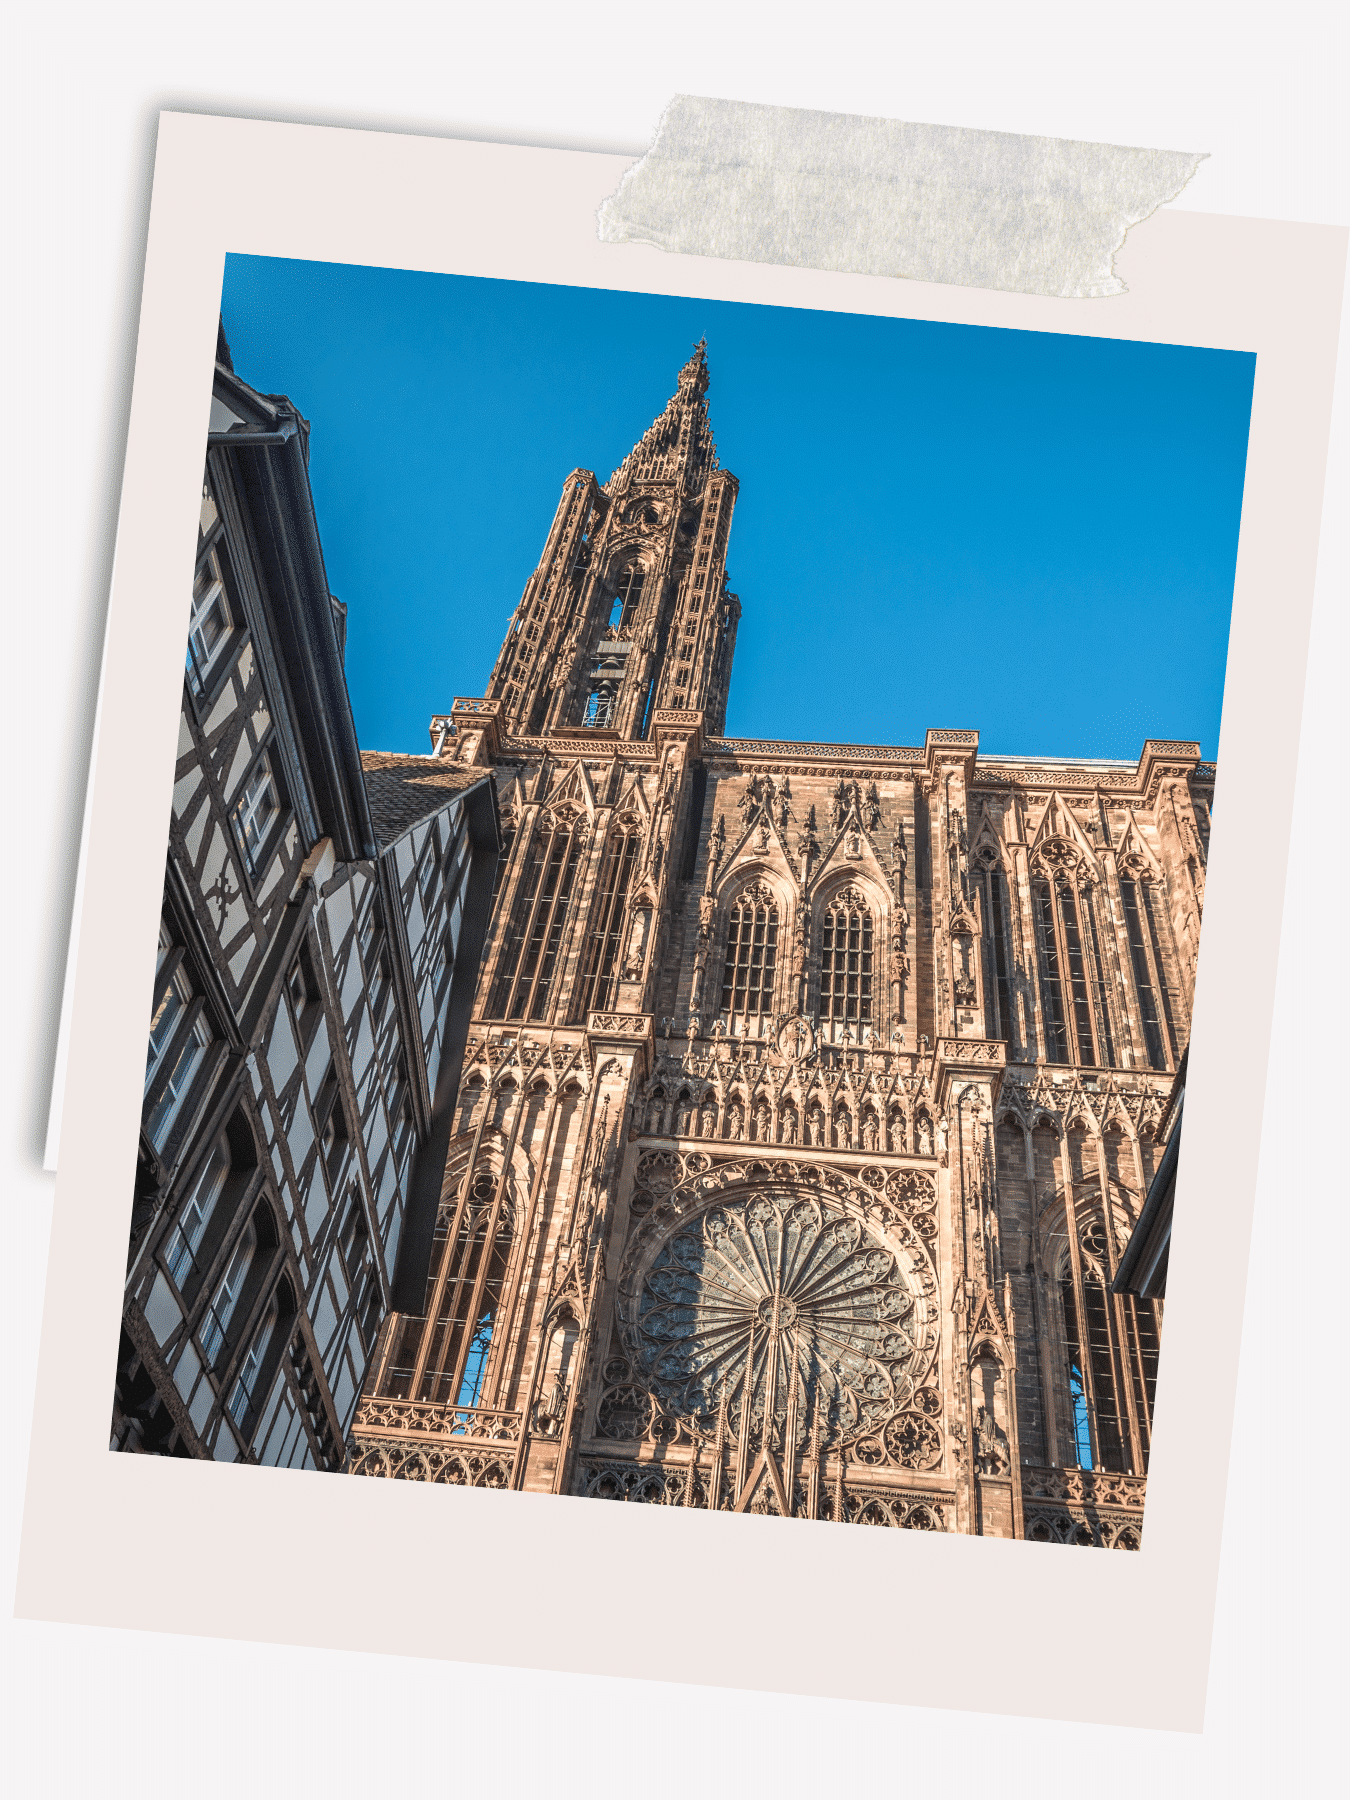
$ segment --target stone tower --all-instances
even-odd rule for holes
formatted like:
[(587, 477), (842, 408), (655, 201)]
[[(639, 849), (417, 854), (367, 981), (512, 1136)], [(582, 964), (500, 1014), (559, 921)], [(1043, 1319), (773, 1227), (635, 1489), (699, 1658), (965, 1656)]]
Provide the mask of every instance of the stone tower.
[(680, 372), (676, 394), (603, 488), (588, 469), (569, 474), (538, 566), (528, 581), (489, 683), (488, 697), (502, 702), (502, 728), (523, 737), (581, 724), (629, 739), (646, 738), (654, 708), (688, 708), (702, 713), (710, 730), (722, 730), (740, 602), (725, 590), (726, 550), (738, 483), (719, 467), (706, 406), (709, 378), (703, 342)]
[(1193, 744), (1148, 742), (1137, 764), (980, 757), (974, 730), (932, 730), (918, 747), (735, 740), (721, 735), (740, 603), (726, 589), (726, 550), (737, 481), (718, 467), (707, 416), (708, 368), (700, 343), (666, 409), (603, 488), (588, 471), (571, 474), (484, 698), (460, 700), (431, 726), (435, 758), (492, 770), (507, 833), (421, 1313), (388, 1320), (350, 1439), (353, 1472), (1133, 1549), (1140, 1540), (1161, 1307), (1111, 1292), (1117, 1264), (1160, 1154), (1156, 1134), (1187, 1039), (1214, 772)]

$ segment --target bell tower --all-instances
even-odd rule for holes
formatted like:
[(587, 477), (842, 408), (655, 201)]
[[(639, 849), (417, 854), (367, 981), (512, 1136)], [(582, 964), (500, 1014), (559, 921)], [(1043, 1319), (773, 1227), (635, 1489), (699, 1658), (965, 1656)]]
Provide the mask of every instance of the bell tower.
[(719, 466), (706, 406), (709, 380), (705, 340), (699, 340), (666, 407), (602, 487), (591, 470), (575, 469), (567, 478), (539, 563), (527, 582), (491, 677), (486, 697), (502, 703), (504, 729), (514, 737), (581, 727), (626, 740), (648, 738), (655, 709), (701, 712), (710, 735), (722, 733), (740, 603), (727, 589), (726, 550), (739, 483)]

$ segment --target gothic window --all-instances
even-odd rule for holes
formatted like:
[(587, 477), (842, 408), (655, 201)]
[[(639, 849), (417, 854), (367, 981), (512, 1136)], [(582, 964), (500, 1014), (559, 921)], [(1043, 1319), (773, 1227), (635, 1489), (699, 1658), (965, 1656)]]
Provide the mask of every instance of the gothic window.
[(1041, 974), (1042, 1014), (1048, 1061), (1065, 1064), (1069, 1059), (1057, 939), (1055, 929), (1051, 884), (1046, 879), (1033, 882), (1033, 898)]
[(1095, 1066), (1096, 1061), (1087, 977), (1075, 895), (1072, 882), (1066, 879), (1058, 884), (1059, 915), (1062, 928), (1079, 1063), (1085, 1066)]
[(1060, 1063), (1076, 1062), (1083, 1067), (1112, 1066), (1115, 1060), (1106, 981), (1091, 885), (1081, 878), (1075, 855), (1062, 844), (1049, 845), (1032, 885), (1047, 1060)]
[(835, 896), (825, 910), (822, 927), (822, 956), (820, 986), (820, 1016), (826, 1041), (838, 1041), (848, 1029), (852, 1038), (859, 1037), (862, 1027), (872, 1022), (873, 918), (864, 896), (851, 886)]
[(1120, 883), (1128, 939), (1147, 1056), (1151, 1067), (1163, 1071), (1168, 1067), (1163, 1044), (1150, 942), (1147, 927), (1154, 923), (1150, 915), (1146, 921), (1140, 902), (1140, 888), (1147, 892), (1147, 884), (1122, 876)]
[(1078, 1466), (1090, 1470), (1094, 1467), (1094, 1455), (1086, 1389), (1084, 1384), (1081, 1348), (1079, 1342), (1072, 1276), (1067, 1270), (1061, 1280), (1061, 1287), (1069, 1361), (1068, 1374), (1073, 1455)]
[(1119, 1300), (1124, 1313), (1126, 1346), (1133, 1387), (1136, 1417), (1138, 1421), (1144, 1472), (1148, 1465), (1159, 1353), (1159, 1302), (1126, 1295)]
[(536, 825), (521, 875), (492, 996), (490, 1017), (509, 1020), (541, 1020), (546, 1017), (576, 876), (583, 835), (581, 820), (545, 814)]
[(471, 1408), (482, 1404), (512, 1245), (511, 1216), (497, 1171), (480, 1166), (457, 1206), (444, 1206), (437, 1224), (427, 1286), (426, 1316), (405, 1320), (382, 1389), (388, 1396)]
[(987, 962), (985, 989), (988, 1035), (993, 1038), (1013, 1043), (1011, 992), (1009, 978), (1010, 954), (1008, 934), (1009, 905), (1006, 875), (1002, 867), (995, 863), (985, 869), (981, 878), (984, 892), (986, 929), (984, 936)]
[[(1135, 1310), (1130, 1302), (1121, 1303), (1111, 1292), (1105, 1221), (1096, 1216), (1080, 1226), (1077, 1262), (1067, 1249), (1061, 1260), (1059, 1280), (1066, 1346), (1073, 1455), (1080, 1466), (1116, 1472), (1146, 1473), (1147, 1443), (1157, 1362), (1156, 1316), (1146, 1304)], [(1135, 1426), (1137, 1425), (1140, 1466), (1135, 1467)]]
[(612, 604), (608, 623), (610, 631), (622, 631), (632, 629), (641, 600), (645, 581), (645, 572), (641, 565), (635, 562), (629, 564), (619, 572), (616, 593)]
[(758, 1037), (765, 1034), (772, 1014), (779, 919), (777, 902), (764, 883), (756, 883), (741, 892), (729, 911), (721, 1007), (730, 1033)]
[(640, 830), (631, 826), (616, 826), (607, 844), (597, 892), (593, 905), (583, 967), (578, 1019), (591, 1010), (607, 1011), (615, 1005), (620, 974), (619, 961), (627, 915), (627, 900), (641, 844)]
[(273, 827), (282, 812), (280, 791), (268, 752), (263, 750), (245, 781), (243, 790), (231, 813), (231, 821), (237, 843), (250, 875), (256, 878), (261, 869), (264, 852)]
[(232, 633), (234, 621), (228, 597), (221, 542), (217, 541), (205, 548), (199, 560), (193, 582), (187, 647), (186, 668), (189, 685), (194, 693), (203, 695), (219, 655)]
[(1147, 921), (1154, 965), (1157, 972), (1160, 997), (1173, 1065), (1177, 1062), (1178, 1048), (1173, 987), (1169, 980), (1167, 963), (1161, 939), (1155, 895), (1155, 884), (1146, 880), (1140, 883), (1144, 913)]
[(1097, 919), (1097, 909), (1093, 902), (1093, 892), (1085, 886), (1081, 891), (1083, 911), (1090, 934), (1092, 959), (1096, 987), (1098, 1015), (1102, 1037), (1102, 1062), (1107, 1068), (1116, 1066), (1116, 1056), (1112, 1033), (1108, 985)]

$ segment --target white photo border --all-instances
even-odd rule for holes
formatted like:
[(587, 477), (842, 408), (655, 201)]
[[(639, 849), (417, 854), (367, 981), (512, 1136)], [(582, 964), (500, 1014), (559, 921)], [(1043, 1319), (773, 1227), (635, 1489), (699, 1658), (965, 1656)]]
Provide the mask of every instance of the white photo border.
[[(1116, 262), (1130, 292), (1113, 300), (1063, 300), (680, 256), (596, 240), (594, 211), (630, 164), (620, 157), (167, 113), (160, 122), (133, 395), (90, 791), (66, 1087), (16, 1609), (19, 1616), (581, 1672), (1197, 1731), (1203, 1718), (1346, 251), (1344, 229), (1163, 211), (1134, 231)], [(852, 1531), (727, 1515), (109, 1454), (107, 1446), (151, 983), (180, 703), (184, 568), (191, 568), (224, 260), (227, 251), (1257, 352), (1177, 1214), (1142, 1552), (1079, 1556), (1060, 1546), (921, 1533)]]

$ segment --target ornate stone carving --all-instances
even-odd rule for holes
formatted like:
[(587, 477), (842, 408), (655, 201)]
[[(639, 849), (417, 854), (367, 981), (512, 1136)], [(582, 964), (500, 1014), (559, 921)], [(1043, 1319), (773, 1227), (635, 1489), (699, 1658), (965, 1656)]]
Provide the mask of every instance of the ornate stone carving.
[[(705, 1441), (715, 1435), (721, 1417), (732, 1433), (748, 1432), (750, 1444), (783, 1447), (790, 1412), (798, 1450), (813, 1432), (821, 1448), (879, 1437), (890, 1420), (910, 1414), (938, 1341), (931, 1309), (937, 1289), (922, 1240), (884, 1196), (855, 1186), (814, 1166), (781, 1163), (716, 1165), (671, 1194), (657, 1238), (635, 1253), (621, 1280), (625, 1340), (633, 1366), (664, 1410)], [(922, 1409), (877, 1457), (927, 1467), (940, 1453), (940, 1438)], [(866, 1218), (871, 1211), (890, 1217), (889, 1243)]]

